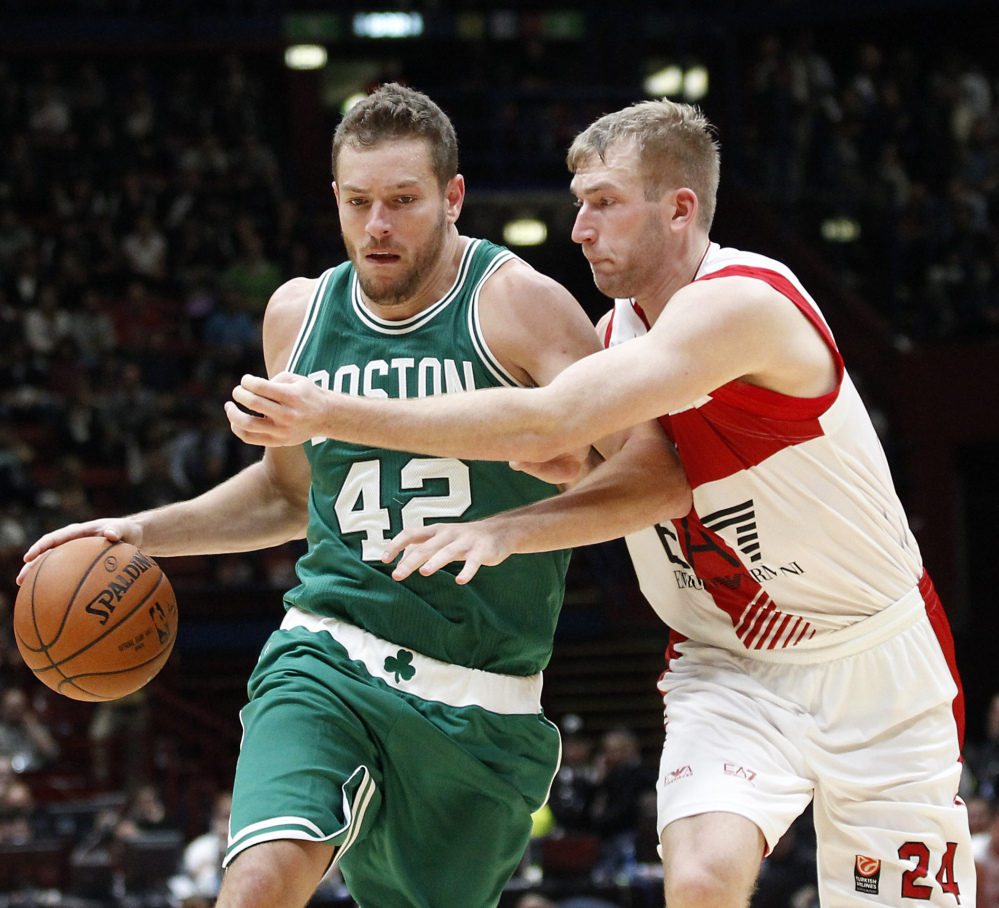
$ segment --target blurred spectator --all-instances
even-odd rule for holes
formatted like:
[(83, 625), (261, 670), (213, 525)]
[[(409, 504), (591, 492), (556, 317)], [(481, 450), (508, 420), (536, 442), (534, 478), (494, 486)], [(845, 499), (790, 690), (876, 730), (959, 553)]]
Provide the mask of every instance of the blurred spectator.
[(256, 317), (261, 317), (271, 295), (282, 282), (281, 268), (266, 257), (262, 240), (256, 233), (247, 232), (243, 239), (243, 249), (238, 259), (224, 271), (220, 279), (221, 289), (234, 291), (238, 296), (241, 307)]
[(36, 89), (33, 100), (29, 107), (28, 120), (28, 126), (35, 133), (45, 137), (55, 137), (66, 133), (70, 126), (71, 121), (69, 107), (59, 93), (56, 87), (50, 84), (43, 84)]
[(143, 833), (175, 829), (175, 822), (168, 814), (159, 789), (154, 784), (144, 784), (133, 791), (114, 827), (114, 836), (119, 841), (137, 837)]
[[(143, 785), (131, 793), (123, 806), (103, 809), (97, 816), (89, 833), (74, 846), (69, 861), (73, 868), (77, 895), (99, 900), (105, 904), (112, 900), (116, 904), (124, 893), (125, 880), (123, 862), (129, 842), (142, 839), (145, 834), (177, 833), (176, 824), (168, 813), (158, 789), (155, 785)], [(116, 892), (119, 899), (112, 899)]]
[(539, 893), (527, 893), (519, 898), (515, 904), (515, 908), (617, 908), (617, 904), (596, 896), (586, 895), (572, 896), (555, 901)]
[(13, 779), (0, 794), (0, 844), (26, 844), (44, 839), (51, 834), (51, 824), (47, 813), (43, 807), (37, 803), (29, 785), (21, 779)]
[(985, 740), (976, 744), (966, 744), (964, 751), (964, 759), (977, 784), (977, 793), (990, 802), (996, 801), (999, 796), (999, 693), (995, 693), (990, 700), (985, 725)]
[(33, 708), (24, 689), (17, 687), (10, 687), (5, 690), (0, 698), (0, 757), (9, 758), (14, 771), (19, 773), (35, 771), (54, 761), (59, 754), (59, 747), (53, 735)]
[(44, 510), (44, 520), (50, 530), (74, 522), (80, 522), (93, 518), (93, 508), (89, 491), (83, 477), (84, 467), (80, 458), (72, 454), (64, 454), (58, 459), (53, 480), (40, 493), (38, 497), (39, 504)]
[(141, 464), (141, 474), (134, 478), (127, 495), (125, 509), (129, 514), (158, 507), (177, 501), (184, 497), (184, 492), (171, 476), (168, 454), (160, 447), (152, 447), (141, 452), (141, 459), (135, 462)]
[(202, 340), (211, 351), (211, 355), (238, 372), (246, 371), (247, 359), (255, 356), (261, 342), (261, 319), (243, 308), (240, 294), (233, 287), (223, 287), (217, 306), (208, 314), (203, 323)]
[(25, 223), (16, 209), (8, 206), (0, 210), (0, 271), (8, 270), (13, 264), (20, 254), (32, 246), (34, 241), (34, 233)]
[(586, 832), (589, 827), (587, 812), (592, 798), (594, 785), (591, 758), (593, 743), (583, 730), (583, 723), (579, 716), (572, 714), (564, 716), (560, 724), (562, 736), (562, 760), (551, 789), (548, 805), (560, 830), (569, 833)]
[(204, 404), (199, 406), (187, 425), (176, 434), (169, 448), (171, 480), (183, 490), (185, 497), (199, 494), (213, 487), (230, 472), (232, 450), (235, 446), (234, 439), (224, 412), (220, 407)]
[(609, 837), (634, 831), (639, 817), (639, 804), (642, 793), (656, 788), (656, 773), (642, 763), (638, 738), (631, 729), (619, 728), (605, 733), (601, 739), (594, 761), (594, 790), (588, 813), (589, 827), (602, 836)]
[(71, 313), (70, 335), (76, 345), (82, 364), (89, 369), (95, 369), (102, 360), (117, 348), (115, 325), (105, 306), (103, 299), (96, 291), (90, 290), (83, 294), (80, 309)]
[(167, 275), (168, 244), (165, 236), (157, 227), (151, 216), (143, 215), (137, 218), (134, 229), (123, 238), (121, 248), (127, 264), (132, 274), (159, 282), (164, 281)]
[(976, 850), (975, 858), (977, 882), (977, 895), (976, 908), (999, 908), (999, 811), (993, 803), (987, 837)]
[(993, 810), (993, 803), (978, 795), (966, 799), (971, 836), (973, 855), (976, 861), (984, 856), (989, 844)]
[(750, 903), (750, 908), (805, 908), (818, 905), (816, 854), (810, 810), (797, 818), (762, 862), (757, 884)]
[(141, 370), (136, 362), (125, 362), (120, 365), (120, 370), (107, 376), (107, 383), (101, 390), (108, 412), (114, 416), (109, 425), (112, 442), (125, 449), (137, 446), (162, 413), (157, 396), (143, 384)]
[(31, 445), (15, 432), (12, 426), (6, 420), (0, 420), (0, 505), (15, 502), (25, 504), (33, 503), (36, 492), (35, 486), (30, 477), (30, 469), (35, 456)]
[[(24, 665), (14, 639), (13, 626), (13, 597), (0, 588), (0, 691), (14, 686), (24, 670)], [(13, 772), (11, 757), (0, 754), (0, 793), (3, 789), (5, 778)], [(0, 538), (0, 555), (4, 550), (2, 538)]]
[(601, 838), (601, 847), (597, 865), (593, 871), (595, 879), (613, 879), (620, 872), (629, 868), (636, 860), (636, 838), (642, 822), (644, 797), (655, 791), (657, 773), (642, 763), (638, 738), (630, 728), (618, 728), (605, 733), (602, 737), (593, 762), (593, 792), (587, 812), (588, 829)]
[(216, 796), (212, 809), (208, 831), (194, 839), (184, 849), (181, 865), (181, 872), (167, 881), (171, 892), (184, 908), (211, 908), (218, 893), (222, 872), (222, 862), (227, 848), (232, 797), (230, 792)]
[(182, 154), (179, 161), (179, 170), (184, 171), (196, 172), (207, 187), (217, 189), (228, 175), (230, 163), (228, 154), (224, 150), (217, 134), (207, 130), (203, 135), (199, 144), (187, 148)]
[(57, 288), (51, 284), (43, 284), (38, 288), (36, 303), (24, 314), (24, 334), (29, 348), (32, 352), (42, 356), (49, 356), (53, 354), (61, 341), (70, 337), (72, 326), (70, 312), (61, 305)]
[(106, 786), (113, 781), (120, 787), (130, 791), (137, 790), (146, 776), (147, 736), (149, 717), (148, 695), (144, 688), (122, 698), (97, 704), (87, 729), (90, 745), (92, 778), (100, 786)]
[(6, 756), (0, 755), (0, 801), (4, 798), (11, 785), (17, 780), (17, 776), (14, 772), (10, 758)]

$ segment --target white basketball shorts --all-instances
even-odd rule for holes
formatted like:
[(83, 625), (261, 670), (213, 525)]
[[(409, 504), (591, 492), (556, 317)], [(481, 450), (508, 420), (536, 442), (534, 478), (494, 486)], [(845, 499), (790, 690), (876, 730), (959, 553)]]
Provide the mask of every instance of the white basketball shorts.
[(958, 687), (925, 611), (911, 626), (884, 642), (846, 657), (815, 664), (778, 664), (758, 661), (689, 641), (680, 642), (661, 682), (666, 712), (666, 733), (658, 786), (659, 829), (680, 818), (716, 811), (736, 813), (757, 824), (771, 849), (796, 817), (813, 801), (818, 850), (819, 887), (824, 908), (870, 905), (912, 906), (919, 902), (942, 906), (975, 905), (975, 872), (965, 805), (956, 797), (961, 773), (959, 735), (953, 707)]

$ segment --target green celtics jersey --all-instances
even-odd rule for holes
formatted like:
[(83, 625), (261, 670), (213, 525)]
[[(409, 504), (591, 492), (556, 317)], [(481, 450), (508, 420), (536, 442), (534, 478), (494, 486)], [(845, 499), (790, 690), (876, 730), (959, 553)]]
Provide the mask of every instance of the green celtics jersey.
[[(381, 638), (445, 662), (506, 674), (531, 675), (546, 666), (563, 594), (568, 551), (512, 556), (499, 566), (481, 568), (470, 584), (456, 585), (457, 564), (430, 577), (414, 574), (401, 583), (390, 578), (392, 567), (380, 561), (386, 542), (403, 529), (443, 522), (470, 521), (551, 496), (556, 488), (498, 462), (470, 462), (390, 451), (315, 437), (304, 446), (312, 468), (307, 552), (296, 565), (300, 584), (286, 595), (286, 604), (353, 624)], [(470, 240), (465, 248), (455, 283), (440, 300), (410, 318), (392, 322), (377, 317), (364, 305), (354, 268), (348, 261), (321, 276), (289, 361), (288, 370), (308, 376), (325, 388), (371, 397), (407, 398), (518, 384), (490, 352), (479, 327), (479, 294), (484, 281), (514, 254), (483, 240)]]

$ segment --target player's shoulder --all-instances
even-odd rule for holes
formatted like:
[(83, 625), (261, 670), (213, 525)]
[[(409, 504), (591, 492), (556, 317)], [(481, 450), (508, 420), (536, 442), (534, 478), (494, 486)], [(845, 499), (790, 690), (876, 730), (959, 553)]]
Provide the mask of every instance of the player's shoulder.
[(483, 285), (481, 293), (484, 300), (489, 301), (495, 300), (505, 305), (516, 307), (525, 305), (534, 306), (556, 303), (567, 304), (576, 304), (575, 299), (569, 291), (553, 278), (544, 274), (516, 255), (512, 255), (498, 267)]
[(278, 310), (300, 306), (307, 306), (315, 292), (322, 278), (294, 277), (281, 284), (271, 295), (268, 306), (268, 312), (272, 309)]
[(265, 350), (274, 347), (284, 347), (296, 336), (304, 320), (311, 301), (322, 279), (318, 278), (295, 277), (283, 283), (272, 293), (264, 314), (263, 331)]

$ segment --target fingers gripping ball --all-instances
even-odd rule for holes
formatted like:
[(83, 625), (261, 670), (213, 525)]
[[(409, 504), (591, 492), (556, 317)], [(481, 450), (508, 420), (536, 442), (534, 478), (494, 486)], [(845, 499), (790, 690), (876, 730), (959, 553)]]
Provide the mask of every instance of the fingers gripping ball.
[(87, 701), (113, 700), (127, 695), (146, 685), (165, 664), (175, 643), (178, 615), (176, 600), (169, 581), (154, 560), (126, 542), (113, 543), (102, 537), (77, 538), (44, 553), (33, 563), (16, 597), (13, 622), (17, 646), (26, 664), (45, 685), (70, 698)]

